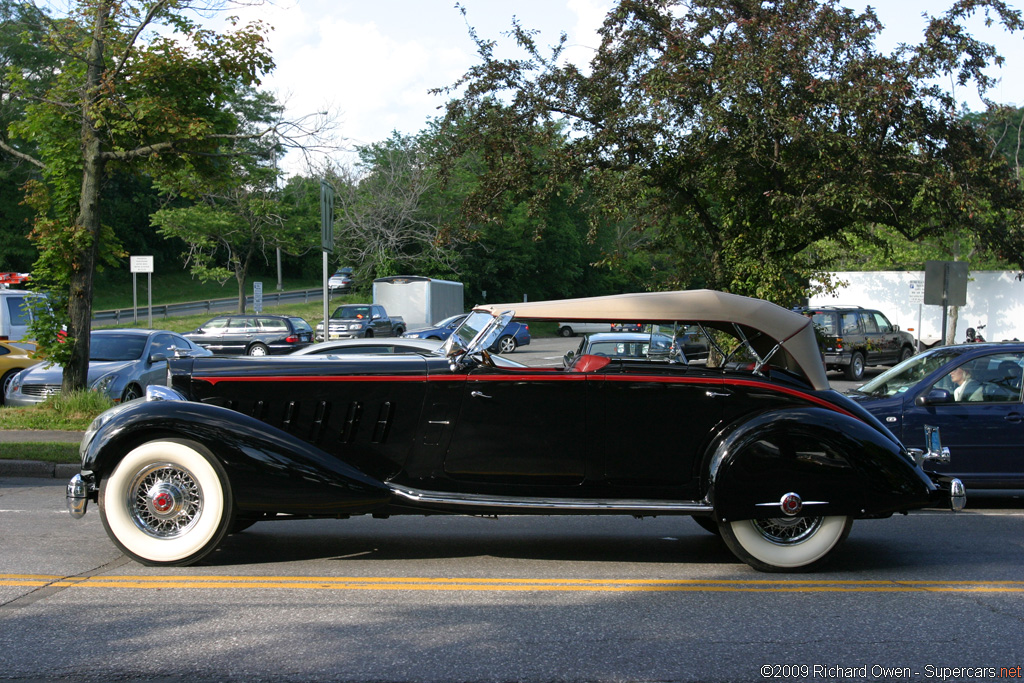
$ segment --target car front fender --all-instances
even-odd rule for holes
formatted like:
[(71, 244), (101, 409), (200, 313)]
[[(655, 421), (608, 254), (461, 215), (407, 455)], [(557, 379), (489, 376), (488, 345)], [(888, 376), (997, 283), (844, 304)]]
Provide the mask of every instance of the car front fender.
[(818, 407), (803, 407), (769, 411), (749, 417), (725, 430), (711, 445), (705, 459), (705, 488), (719, 521), (772, 518), (783, 516), (846, 515), (857, 517), (876, 517), (935, 504), (937, 487), (888, 435), (852, 415)]
[(188, 439), (203, 445), (220, 461), (228, 475), (238, 508), (243, 511), (326, 516), (363, 513), (385, 506), (390, 499), (390, 492), (383, 483), (291, 434), (253, 418), (226, 408), (183, 400), (139, 401), (121, 405), (96, 419), (102, 424), (88, 431), (81, 447), (83, 472), (90, 473), (94, 487), (114, 469), (123, 456), (142, 443), (163, 439)]

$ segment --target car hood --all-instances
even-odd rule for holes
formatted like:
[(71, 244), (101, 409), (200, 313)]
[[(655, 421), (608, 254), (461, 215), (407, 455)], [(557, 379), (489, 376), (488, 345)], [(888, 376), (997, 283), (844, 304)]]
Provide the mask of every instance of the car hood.
[[(23, 376), (25, 382), (49, 384), (61, 384), (63, 376), (63, 367), (55, 364), (42, 363), (29, 369)], [(138, 361), (90, 361), (87, 377), (87, 383), (90, 384), (101, 377), (111, 372), (122, 370), (129, 367)]]

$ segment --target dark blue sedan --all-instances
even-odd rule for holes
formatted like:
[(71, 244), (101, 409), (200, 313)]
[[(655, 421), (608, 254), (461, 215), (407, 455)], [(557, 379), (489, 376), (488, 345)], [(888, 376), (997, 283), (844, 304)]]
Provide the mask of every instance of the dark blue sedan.
[[(520, 346), (529, 345), (531, 340), (528, 325), (512, 321), (505, 329), (504, 333), (489, 350), (495, 353), (509, 353), (514, 351)], [(409, 338), (446, 340), (452, 333), (465, 319), (468, 314), (459, 314), (445, 319), (428, 328), (412, 329), (401, 336)]]
[(1024, 489), (1024, 407), (1022, 403), (1022, 375), (1024, 371), (1024, 343), (975, 343), (934, 348), (899, 364), (848, 394), (879, 419), (909, 447), (924, 447), (924, 426), (940, 427), (942, 445), (950, 447), (950, 462), (933, 464), (936, 471), (957, 476), (971, 489)]

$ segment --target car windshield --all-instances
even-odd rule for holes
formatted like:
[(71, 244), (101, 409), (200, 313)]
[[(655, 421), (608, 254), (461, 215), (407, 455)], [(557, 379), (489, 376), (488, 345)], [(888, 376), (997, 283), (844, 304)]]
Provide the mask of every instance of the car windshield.
[(331, 317), (335, 319), (368, 319), (370, 316), (370, 306), (342, 306), (335, 310)]
[(146, 345), (146, 336), (134, 334), (113, 334), (109, 335), (93, 335), (90, 340), (90, 361), (120, 361), (135, 360), (141, 358)]
[(962, 350), (952, 349), (938, 349), (933, 351), (915, 356), (883, 373), (851, 392), (879, 398), (893, 396), (907, 391), (933, 372), (962, 354)]

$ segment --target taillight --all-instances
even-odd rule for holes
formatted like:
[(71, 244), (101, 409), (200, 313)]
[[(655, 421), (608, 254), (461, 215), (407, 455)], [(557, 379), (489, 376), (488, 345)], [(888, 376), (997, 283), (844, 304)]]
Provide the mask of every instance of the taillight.
[(841, 351), (843, 348), (843, 342), (842, 338), (837, 337), (835, 343), (836, 352), (837, 351)]
[(299, 342), (299, 337), (295, 335), (291, 335), (287, 337), (286, 336), (285, 342), (288, 343), (295, 343)]

